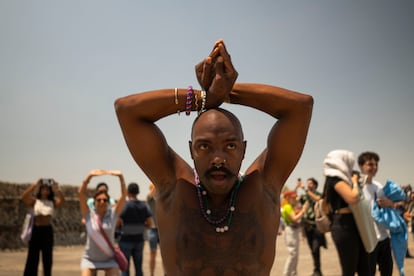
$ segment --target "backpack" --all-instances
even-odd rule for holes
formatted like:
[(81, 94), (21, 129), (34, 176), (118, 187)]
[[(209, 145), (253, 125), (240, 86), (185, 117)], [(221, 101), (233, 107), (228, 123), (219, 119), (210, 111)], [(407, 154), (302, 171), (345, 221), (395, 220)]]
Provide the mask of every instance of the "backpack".
[(326, 186), (323, 195), (323, 197), (316, 201), (314, 205), (315, 221), (316, 226), (318, 230), (322, 233), (330, 232), (331, 230), (331, 220), (329, 216), (330, 210), (330, 206), (327, 197)]

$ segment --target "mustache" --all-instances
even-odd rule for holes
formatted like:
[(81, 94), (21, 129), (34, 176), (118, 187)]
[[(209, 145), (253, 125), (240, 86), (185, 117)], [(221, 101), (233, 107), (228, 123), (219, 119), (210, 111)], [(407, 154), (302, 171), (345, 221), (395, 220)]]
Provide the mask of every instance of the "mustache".
[(207, 177), (209, 177), (210, 174), (214, 172), (222, 172), (224, 173), (229, 177), (235, 176), (235, 174), (231, 171), (228, 169), (224, 167), (220, 167), (218, 168), (214, 166), (213, 166), (207, 170), (204, 175)]

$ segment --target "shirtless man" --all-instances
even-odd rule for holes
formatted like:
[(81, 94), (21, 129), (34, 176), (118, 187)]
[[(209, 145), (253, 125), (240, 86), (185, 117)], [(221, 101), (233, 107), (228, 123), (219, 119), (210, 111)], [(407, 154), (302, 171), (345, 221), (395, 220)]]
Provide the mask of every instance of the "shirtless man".
[[(311, 96), (268, 85), (235, 83), (238, 75), (222, 40), (218, 40), (208, 57), (196, 65), (196, 74), (201, 87), (207, 92), (191, 89), (164, 89), (140, 93), (116, 99), (115, 108), (124, 137), (134, 160), (156, 186), (157, 194), (157, 213), (161, 252), (166, 275), (269, 275), (274, 261), (276, 240), (280, 218), (280, 191), (301, 156), (309, 127), (313, 104)], [(250, 107), (266, 113), (277, 120), (268, 135), (266, 147), (247, 169), (243, 177), (238, 177), (246, 148), (240, 121), (231, 113), (219, 108), (224, 101)], [(189, 147), (195, 169), (170, 148), (165, 137), (156, 124), (159, 119), (185, 111), (189, 112), (203, 110), (193, 124)]]

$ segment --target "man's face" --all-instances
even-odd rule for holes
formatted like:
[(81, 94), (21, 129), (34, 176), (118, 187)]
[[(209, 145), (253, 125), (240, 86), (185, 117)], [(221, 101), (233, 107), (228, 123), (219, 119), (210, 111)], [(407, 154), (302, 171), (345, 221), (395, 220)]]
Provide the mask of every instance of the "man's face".
[(210, 194), (216, 194), (225, 195), (230, 191), (236, 182), (241, 165), (245, 152), (246, 144), (243, 140), (241, 129), (226, 115), (216, 110), (209, 110), (201, 115), (193, 128), (192, 139), (190, 142), (190, 150), (200, 181), (205, 187)]
[(365, 161), (365, 163), (361, 166), (360, 167), (361, 173), (365, 174), (369, 177), (373, 177), (376, 175), (378, 168), (378, 162), (373, 159), (372, 159)]
[(108, 190), (106, 186), (105, 185), (101, 185), (97, 188), (96, 192), (104, 192), (102, 191), (108, 192)]
[(307, 180), (307, 186), (309, 190), (314, 191), (316, 190), (316, 187), (313, 181), (311, 180)]

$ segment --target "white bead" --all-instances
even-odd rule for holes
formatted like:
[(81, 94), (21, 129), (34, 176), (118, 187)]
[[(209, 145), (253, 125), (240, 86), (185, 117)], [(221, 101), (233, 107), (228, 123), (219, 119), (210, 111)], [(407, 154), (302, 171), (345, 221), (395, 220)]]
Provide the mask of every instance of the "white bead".
[(202, 195), (207, 195), (207, 193), (204, 189), (202, 192)]
[(228, 231), (229, 229), (230, 228), (226, 225), (225, 227), (224, 225), (224, 231)]
[(233, 211), (231, 212), (235, 211), (235, 207), (233, 206), (231, 206), (230, 209), (230, 211)]
[(220, 232), (220, 228), (218, 226), (216, 229), (216, 232)]
[(211, 210), (207, 209), (206, 212), (209, 216), (211, 214)]

